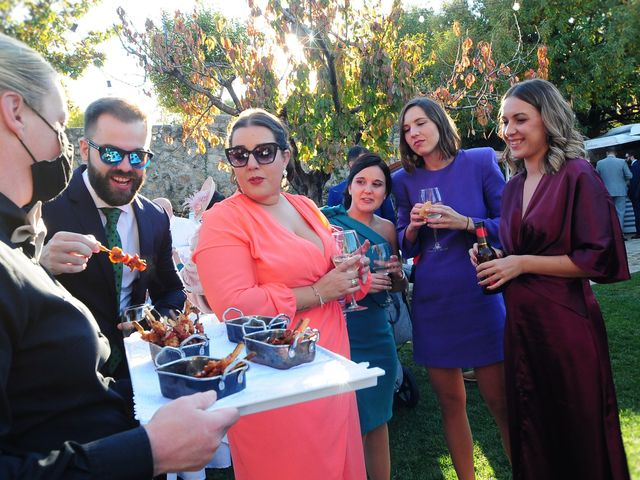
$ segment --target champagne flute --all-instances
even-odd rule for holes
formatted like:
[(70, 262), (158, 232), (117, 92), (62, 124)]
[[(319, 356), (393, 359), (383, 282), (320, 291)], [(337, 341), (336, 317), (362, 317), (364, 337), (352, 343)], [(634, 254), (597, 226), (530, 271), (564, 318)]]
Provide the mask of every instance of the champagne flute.
[[(391, 255), (391, 246), (386, 242), (378, 244), (375, 244), (370, 247), (369, 253), (371, 257), (371, 262), (370, 267), (372, 272), (389, 275), (389, 269), (388, 265)], [(386, 298), (382, 306), (386, 306), (392, 304), (392, 299), (387, 290), (385, 290)]]
[[(360, 252), (361, 246), (357, 234), (354, 230), (332, 231), (332, 235), (336, 244), (338, 252), (332, 256), (332, 260), (335, 266), (345, 262)], [(367, 310), (367, 307), (359, 305), (357, 303), (354, 296), (352, 294), (350, 304), (343, 309), (344, 312)]]
[[(426, 188), (420, 190), (420, 197), (422, 203), (429, 203), (432, 205), (442, 204), (442, 200), (440, 192), (437, 186), (432, 188)], [(437, 233), (437, 229), (433, 228), (432, 229), (434, 237), (434, 244), (432, 248), (428, 249), (429, 252), (439, 252), (447, 250), (447, 248), (441, 245), (438, 240)], [(438, 213), (427, 213), (427, 218), (436, 219), (440, 218), (442, 215)]]

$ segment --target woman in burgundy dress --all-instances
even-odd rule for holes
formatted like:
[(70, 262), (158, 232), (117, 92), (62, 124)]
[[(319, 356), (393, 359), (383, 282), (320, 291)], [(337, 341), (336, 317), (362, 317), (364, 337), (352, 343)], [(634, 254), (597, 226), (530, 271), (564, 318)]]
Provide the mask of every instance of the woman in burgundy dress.
[(503, 192), (500, 235), (505, 257), (477, 266), (479, 283), (497, 288), (506, 287), (504, 294), (507, 311), (505, 334), (505, 367), (513, 473), (514, 479), (579, 479), (583, 480), (628, 479), (629, 473), (622, 443), (604, 323), (600, 309), (589, 285), (589, 280), (604, 283), (626, 280), (629, 276), (624, 245), (614, 206), (602, 182), (590, 164), (584, 159), (583, 140), (574, 127), (574, 114), (557, 89), (545, 80), (533, 79), (514, 85), (503, 97), (501, 111), (501, 134), (507, 146), (506, 158), (516, 173)]

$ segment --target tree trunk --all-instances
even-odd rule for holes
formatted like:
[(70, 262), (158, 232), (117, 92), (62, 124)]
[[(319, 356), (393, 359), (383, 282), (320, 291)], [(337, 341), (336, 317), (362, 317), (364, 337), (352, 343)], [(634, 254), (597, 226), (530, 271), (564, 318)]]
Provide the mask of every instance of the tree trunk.
[(294, 166), (295, 174), (291, 182), (293, 188), (296, 193), (306, 196), (314, 201), (318, 206), (322, 206), (324, 204), (323, 195), (325, 185), (330, 176), (329, 174), (317, 170), (309, 171), (310, 172), (304, 171), (298, 161), (294, 160)]

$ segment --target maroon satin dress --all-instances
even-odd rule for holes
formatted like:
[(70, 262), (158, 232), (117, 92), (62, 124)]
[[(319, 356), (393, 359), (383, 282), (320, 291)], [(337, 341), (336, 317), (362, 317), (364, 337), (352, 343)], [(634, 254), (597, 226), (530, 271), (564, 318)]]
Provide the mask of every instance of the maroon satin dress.
[[(586, 279), (524, 274), (512, 280), (506, 288), (505, 369), (514, 479), (551, 480), (579, 479), (583, 480), (630, 479), (622, 442), (604, 322), (599, 306)], [(576, 159), (567, 162), (557, 174), (543, 176), (523, 217), (522, 202), (525, 173), (514, 176), (503, 191), (500, 238), (507, 254), (553, 256), (565, 254), (595, 282), (607, 283), (630, 279), (623, 238), (613, 203), (596, 172), (586, 160)]]

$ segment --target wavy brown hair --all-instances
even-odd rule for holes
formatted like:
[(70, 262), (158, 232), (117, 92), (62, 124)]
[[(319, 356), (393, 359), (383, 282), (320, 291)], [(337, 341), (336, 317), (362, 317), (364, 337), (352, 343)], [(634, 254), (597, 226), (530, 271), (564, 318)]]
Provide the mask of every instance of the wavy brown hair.
[(414, 171), (417, 166), (419, 168), (424, 166), (424, 162), (423, 158), (415, 153), (411, 148), (406, 141), (403, 128), (406, 112), (413, 107), (419, 107), (424, 113), (437, 127), (439, 135), (438, 148), (445, 158), (454, 157), (461, 146), (461, 139), (456, 126), (451, 118), (440, 104), (426, 97), (415, 97), (404, 106), (400, 114), (398, 123), (400, 135), (399, 147), (401, 163), (405, 170), (410, 173)]
[[(543, 161), (544, 173), (549, 174), (557, 173), (568, 159), (585, 157), (584, 140), (582, 136), (575, 127), (575, 115), (572, 110), (559, 91), (552, 83), (541, 79), (530, 79), (514, 85), (505, 93), (502, 99), (502, 105), (508, 97), (514, 97), (531, 105), (540, 113), (546, 131), (548, 148)], [(518, 173), (524, 170), (524, 159), (513, 157), (507, 145), (503, 155), (513, 173)], [(500, 112), (500, 118), (502, 118), (502, 106)], [(503, 137), (501, 129), (499, 135)]]

